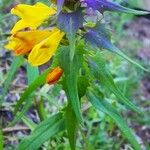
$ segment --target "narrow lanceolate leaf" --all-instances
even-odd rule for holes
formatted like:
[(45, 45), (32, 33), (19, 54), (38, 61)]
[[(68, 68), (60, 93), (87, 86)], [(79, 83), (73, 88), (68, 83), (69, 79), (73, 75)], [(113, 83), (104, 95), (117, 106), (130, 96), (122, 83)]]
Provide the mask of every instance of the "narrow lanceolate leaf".
[(124, 120), (118, 112), (114, 109), (112, 105), (105, 100), (101, 99), (101, 97), (97, 95), (91, 90), (90, 89), (87, 93), (87, 96), (90, 101), (94, 107), (98, 110), (103, 112), (110, 116), (115, 122), (123, 134), (125, 138), (127, 138), (130, 143), (131, 143), (135, 150), (141, 150), (140, 146), (135, 138), (135, 136), (134, 136), (132, 131), (128, 126)]
[(65, 110), (65, 113), (66, 127), (68, 135), (68, 137), (70, 144), (71, 150), (75, 150), (76, 144), (77, 129), (78, 123), (76, 119), (75, 113), (74, 112), (70, 106), (69, 104), (68, 106)]
[(104, 59), (102, 58), (101, 53), (98, 52), (97, 51), (96, 56), (95, 55), (92, 59), (91, 58), (89, 62), (92, 73), (96, 78), (97, 79), (101, 82), (102, 86), (103, 84), (105, 88), (116, 95), (116, 96), (120, 102), (125, 104), (127, 106), (132, 110), (138, 113), (141, 113), (140, 109), (134, 105), (131, 101), (126, 98), (115, 84), (113, 80), (113, 78), (107, 69), (105, 65), (106, 63)]
[(31, 134), (32, 135), (30, 135), (26, 138), (22, 140), (17, 149), (18, 150), (36, 150), (40, 148), (44, 142), (45, 142), (49, 139), (54, 136), (58, 133), (62, 132), (65, 128), (65, 122), (61, 113), (59, 113), (55, 115), (49, 118), (48, 118), (39, 124)]
[(3, 149), (4, 140), (2, 130), (0, 125), (0, 150), (4, 150)]
[(98, 10), (102, 13), (105, 11), (114, 11), (126, 13), (129, 13), (138, 15), (149, 14), (150, 12), (146, 11), (140, 11), (128, 8), (125, 7), (115, 2), (114, 2), (107, 0), (83, 0), (83, 3), (86, 3), (87, 8), (93, 8), (94, 10)]
[[(30, 85), (39, 75), (38, 67), (33, 67), (29, 64), (27, 64), (27, 73), (28, 85)], [(18, 106), (22, 107), (21, 111), (19, 111), (19, 112), (16, 116), (15, 120), (14, 120), (15, 122), (16, 118), (20, 119), (25, 113), (26, 111), (27, 113), (27, 111), (31, 105), (32, 103), (32, 95), (30, 98), (29, 96), (27, 100), (26, 98), (25, 104), (23, 106), (22, 104), (18, 105), (18, 102), (17, 104)], [(16, 111), (15, 112), (16, 114)]]
[[(13, 124), (20, 120), (21, 118), (24, 114), (31, 104), (32, 100), (30, 96), (33, 96), (31, 95), (37, 88), (38, 87), (44, 84), (45, 84), (46, 80), (46, 77), (49, 72), (50, 68), (48, 69), (42, 74), (35, 79), (29, 86), (21, 96), (21, 97), (17, 102), (16, 106), (15, 107), (14, 113), (17, 114), (14, 119), (12, 123)], [(21, 107), (22, 107), (21, 112), (19, 109)], [(23, 108), (22, 106), (23, 102), (24, 103)]]
[[(38, 67), (33, 67), (29, 64), (27, 64), (27, 73), (28, 85), (29, 85), (39, 76), (39, 72)], [(19, 111), (18, 115), (17, 113), (15, 120), (16, 118), (20, 119), (25, 113), (26, 111), (27, 113), (27, 111), (31, 105), (32, 103), (32, 96), (30, 97), (28, 97), (28, 100), (27, 98), (24, 105), (20, 104), (20, 107), (22, 107), (21, 111)]]
[(15, 74), (19, 68), (23, 63), (24, 59), (22, 56), (17, 56), (19, 57), (15, 57), (7, 74), (7, 77), (4, 83), (4, 88), (3, 86), (2, 94), (0, 98), (0, 105), (2, 105), (2, 103), (4, 100), (4, 98), (6, 94), (12, 80)]
[(24, 116), (20, 119), (26, 124), (24, 125), (28, 126), (31, 131), (33, 131), (37, 125), (38, 124), (36, 124), (28, 118), (25, 116)]
[(64, 73), (63, 83), (64, 89), (66, 93), (69, 103), (71, 103), (71, 107), (72, 107), (78, 121), (78, 122), (82, 122), (82, 116), (80, 110), (80, 103), (78, 93), (77, 81), (79, 73), (79, 70), (81, 66), (82, 62), (82, 54), (78, 53), (74, 56), (73, 60), (72, 62), (69, 58), (69, 48), (67, 47), (62, 47), (62, 48), (58, 50), (61, 51), (60, 58), (59, 57), (60, 63), (60, 67), (63, 69)]
[(105, 49), (109, 50), (111, 52), (115, 53), (124, 58), (131, 63), (140, 68), (144, 70), (145, 71), (150, 71), (146, 69), (142, 66), (130, 58), (121, 51), (114, 45), (112, 44), (110, 40), (109, 31), (105, 28), (104, 24), (102, 24), (98, 23), (95, 28), (92, 29), (87, 32), (85, 36), (86, 41), (96, 48)]

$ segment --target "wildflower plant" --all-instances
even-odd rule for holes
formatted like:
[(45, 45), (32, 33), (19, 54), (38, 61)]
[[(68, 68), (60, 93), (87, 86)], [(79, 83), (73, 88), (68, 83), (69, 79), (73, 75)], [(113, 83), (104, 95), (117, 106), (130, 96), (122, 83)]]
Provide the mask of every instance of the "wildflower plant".
[[(116, 96), (118, 100), (117, 102), (125, 106), (135, 112), (142, 115), (142, 113), (140, 109), (132, 103), (132, 101), (125, 97), (114, 82), (111, 73), (107, 68), (107, 64), (104, 53), (107, 50), (124, 58), (131, 63), (140, 68), (146, 71), (148, 70), (143, 67), (134, 61), (116, 47), (111, 41), (111, 35), (104, 18), (105, 11), (124, 13), (129, 13), (139, 15), (149, 14), (149, 12), (135, 10), (119, 5), (121, 4), (106, 0), (52, 0), (48, 6), (40, 2), (33, 5), (19, 4), (10, 10), (13, 15), (17, 15), (19, 19), (11, 30), (11, 34), (5, 47), (7, 49), (13, 50), (14, 57), (14, 61), (10, 70), (7, 81), (12, 79), (16, 71), (23, 63), (27, 64), (28, 80), (28, 86), (14, 107), (15, 118), (11, 124), (12, 125), (21, 120), (31, 105), (34, 95), (34, 91), (45, 84), (60, 84), (65, 92), (67, 99), (67, 104), (64, 104), (63, 109), (50, 117), (44, 118), (34, 129), (29, 136), (23, 139), (18, 146), (18, 150), (35, 150), (39, 148), (48, 140), (59, 133), (66, 133), (72, 150), (76, 149), (76, 144), (77, 134), (84, 125), (84, 118), (82, 115), (82, 108), (81, 104), (86, 101), (90, 102), (91, 104), (96, 110), (101, 111), (111, 117), (122, 133), (122, 134), (129, 142), (135, 150), (141, 150), (140, 146), (134, 135), (133, 131), (128, 127), (125, 121), (118, 111), (105, 97), (102, 87)], [(49, 68), (41, 73), (39, 73), (38, 67), (46, 63), (49, 63)], [(4, 90), (2, 94), (2, 101), (9, 86), (8, 82), (6, 82), (4, 86)]]

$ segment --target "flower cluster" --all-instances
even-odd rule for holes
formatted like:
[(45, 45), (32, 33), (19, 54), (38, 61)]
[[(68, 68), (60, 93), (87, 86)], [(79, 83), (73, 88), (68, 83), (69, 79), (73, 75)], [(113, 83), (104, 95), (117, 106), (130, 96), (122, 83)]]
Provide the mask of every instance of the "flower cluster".
[(61, 40), (64, 35), (64, 33), (59, 30), (59, 29), (55, 27), (51, 27), (50, 29), (37, 29), (46, 19), (56, 14), (56, 9), (52, 7), (49, 7), (41, 3), (36, 3), (36, 4), (32, 6), (23, 4), (20, 4), (15, 7), (11, 10), (11, 13), (16, 15), (20, 17), (21, 18), (15, 25), (11, 31), (12, 35), (9, 39), (9, 42), (5, 47), (14, 51), (15, 55), (28, 55), (28, 62), (33, 66), (37, 66), (41, 65), (45, 63), (52, 57), (56, 50)]
[[(11, 13), (21, 18), (15, 25), (11, 31), (11, 37), (9, 38), (9, 42), (5, 47), (13, 51), (15, 55), (23, 55), (27, 56), (29, 63), (33, 66), (38, 66), (43, 64), (49, 61), (56, 51), (58, 47), (60, 42), (65, 34), (69, 42), (73, 42), (76, 37), (76, 33), (80, 30), (81, 36), (85, 38), (85, 41), (96, 47), (106, 49), (113, 51), (114, 47), (110, 42), (107, 30), (106, 31), (105, 27), (100, 21), (97, 16), (98, 12), (102, 14), (106, 11), (117, 11), (121, 12), (139, 14), (144, 14), (148, 12), (142, 12), (129, 9), (120, 5), (116, 3), (105, 0), (52, 0), (51, 3), (54, 3), (50, 7), (44, 4), (39, 2), (33, 5), (19, 4), (13, 8), (12, 7)], [(84, 16), (89, 16), (93, 14), (96, 18), (95, 22), (95, 26), (93, 27), (86, 26), (87, 21)], [(50, 18), (54, 22), (53, 25), (48, 28), (44, 29), (41, 26), (43, 22)], [(74, 56), (74, 52), (71, 52), (71, 58), (75, 57)]]

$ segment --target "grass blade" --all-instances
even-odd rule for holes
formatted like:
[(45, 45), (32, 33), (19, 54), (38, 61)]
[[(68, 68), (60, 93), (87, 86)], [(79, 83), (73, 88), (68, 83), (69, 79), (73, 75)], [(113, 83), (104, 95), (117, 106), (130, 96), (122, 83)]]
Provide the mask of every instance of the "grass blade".
[(4, 98), (7, 92), (11, 82), (15, 74), (19, 68), (23, 63), (24, 62), (24, 58), (21, 56), (16, 57), (14, 58), (10, 68), (7, 74), (7, 77), (5, 81), (3, 91), (2, 89), (2, 94), (0, 98), (0, 106), (1, 106), (4, 100)]
[(110, 116), (115, 122), (124, 135), (132, 145), (133, 146), (135, 150), (141, 150), (140, 146), (136, 140), (131, 130), (126, 123), (119, 113), (105, 100), (103, 100), (93, 92), (91, 92), (90, 89), (87, 93), (87, 96), (90, 101), (94, 107), (98, 110), (103, 112)]
[[(21, 118), (27, 110), (31, 104), (32, 102), (32, 98), (31, 100), (32, 94), (37, 88), (38, 87), (44, 84), (45, 84), (45, 79), (50, 69), (50, 68), (46, 70), (32, 82), (22, 95), (20, 99), (17, 102), (17, 103), (15, 107), (14, 113), (17, 114), (12, 123), (10, 124), (14, 124), (21, 119)], [(19, 111), (20, 105), (21, 107), (23, 103), (24, 103), (25, 101), (25, 103), (21, 111)], [(18, 115), (17, 113), (18, 111)]]

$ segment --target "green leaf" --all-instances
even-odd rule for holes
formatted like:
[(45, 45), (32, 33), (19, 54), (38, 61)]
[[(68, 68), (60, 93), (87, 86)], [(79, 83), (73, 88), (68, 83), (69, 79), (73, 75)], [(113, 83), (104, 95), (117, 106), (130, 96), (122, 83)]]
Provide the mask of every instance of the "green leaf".
[(131, 63), (136, 66), (147, 72), (150, 72), (150, 70), (149, 70), (145, 68), (141, 65), (126, 55), (120, 50), (116, 47), (113, 45), (112, 45), (111, 49), (108, 49), (111, 51), (119, 55), (124, 58)]
[(75, 53), (75, 49), (76, 39), (76, 35), (73, 31), (73, 27), (72, 18), (70, 18), (69, 23), (69, 32), (67, 36), (68, 36), (69, 43), (70, 49), (70, 60), (72, 61)]
[[(15, 107), (14, 113), (16, 114), (18, 111), (18, 113), (15, 117), (12, 123), (10, 124), (14, 124), (21, 119), (21, 118), (27, 110), (31, 104), (32, 102), (32, 100), (30, 96), (33, 96), (31, 95), (37, 88), (38, 87), (44, 84), (45, 84), (46, 79), (45, 81), (47, 74), (50, 72), (48, 71), (52, 68), (48, 68), (50, 69), (45, 70), (42, 74), (35, 79), (24, 92), (21, 97), (17, 102), (16, 106)], [(23, 103), (25, 103), (22, 109), (20, 110), (22, 111), (19, 110), (20, 106), (21, 108)]]
[(100, 0), (102, 1), (97, 1), (96, 6), (97, 4), (97, 6), (101, 12), (109, 10), (107, 11), (113, 11), (125, 13), (129, 13), (137, 15), (140, 15), (149, 14), (150, 12), (146, 11), (142, 11), (136, 10), (129, 8), (125, 7), (121, 5), (116, 2), (108, 1)]
[[(27, 65), (27, 74), (28, 84), (29, 86), (32, 82), (33, 84), (33, 80), (34, 82), (35, 80), (39, 75), (39, 72), (38, 67), (35, 67), (31, 66), (28, 62)], [(22, 109), (19, 113), (20, 115), (19, 116), (20, 118), (23, 117), (23, 116), (27, 111), (28, 110), (32, 103), (33, 98), (32, 97), (34, 93), (32, 93), (32, 94), (29, 98), (28, 96), (28, 101), (27, 99)], [(21, 104), (20, 107), (22, 106)]]
[[(14, 111), (14, 116), (15, 116), (12, 122), (10, 122), (9, 126), (12, 126), (13, 125), (20, 120), (27, 111), (31, 105), (32, 104), (32, 100), (31, 97), (29, 98), (27, 98), (25, 104), (24, 105), (20, 105), (22, 104), (16, 106), (21, 107), (22, 106), (21, 111), (19, 108), (19, 111), (14, 110), (16, 111)], [(19, 100), (18, 102), (20, 102)]]
[(115, 95), (118, 99), (119, 101), (123, 103), (127, 106), (132, 110), (138, 113), (139, 113), (143, 114), (142, 113), (138, 107), (134, 105), (131, 101), (126, 98), (115, 84), (113, 80), (113, 78), (107, 69), (105, 65), (106, 63), (104, 59), (103, 59), (101, 55), (102, 55), (101, 53), (97, 52), (95, 56), (91, 59), (90, 60), (90, 66), (92, 73), (101, 83), (107, 90), (115, 94)]
[(33, 131), (37, 125), (32, 121), (25, 116), (21, 116), (23, 117), (21, 118), (24, 123), (29, 127), (31, 131)]
[(48, 118), (39, 124), (31, 134), (27, 138), (23, 139), (17, 148), (17, 150), (36, 150), (42, 146), (42, 144), (52, 137), (61, 132), (65, 129), (65, 122), (61, 113), (58, 113), (58, 114), (51, 116), (53, 117)]
[(80, 67), (81, 67), (82, 61), (82, 54), (78, 52), (80, 52), (81, 51), (76, 51), (76, 53), (72, 61), (70, 60), (69, 56), (69, 52), (70, 52), (68, 47), (62, 47), (62, 48), (58, 50), (61, 51), (59, 58), (60, 62), (60, 66), (63, 70), (64, 71), (63, 86), (66, 93), (68, 99), (71, 104), (72, 109), (73, 107), (73, 111), (74, 111), (78, 121), (81, 123), (82, 121), (82, 116), (80, 110), (80, 103), (78, 93), (77, 81)]
[(28, 62), (27, 65), (27, 71), (28, 85), (29, 85), (39, 76), (39, 72), (38, 67), (32, 67)]
[(24, 62), (24, 58), (21, 56), (16, 57), (14, 58), (10, 68), (7, 74), (7, 78), (6, 78), (2, 92), (2, 94), (0, 98), (0, 105), (1, 107), (3, 100), (4, 102), (4, 98), (7, 92), (11, 82), (14, 77), (15, 74), (19, 68), (23, 63)]
[(90, 87), (87, 93), (87, 96), (90, 101), (94, 107), (98, 110), (103, 112), (110, 116), (115, 122), (122, 132), (123, 134), (128, 140), (132, 145), (133, 146), (135, 150), (141, 150), (140, 146), (135, 138), (135, 136), (134, 136), (132, 131), (128, 126), (124, 120), (119, 113), (115, 110), (113, 106), (105, 100), (101, 99), (101, 97), (94, 93), (96, 92), (93, 92), (93, 88), (91, 91)]
[[(38, 67), (33, 67), (29, 64), (27, 62), (27, 73), (28, 85), (30, 85), (39, 75)], [(27, 111), (31, 105), (32, 103), (32, 96), (28, 97), (28, 98), (25, 103), (24, 106), (23, 106), (21, 111), (18, 112), (20, 113), (18, 113), (16, 118), (18, 118), (18, 121), (22, 116), (23, 118), (23, 116)], [(21, 107), (23, 105), (21, 104), (19, 105), (17, 105)], [(15, 123), (15, 118), (14, 121)]]
[(68, 105), (65, 110), (66, 127), (67, 131), (70, 144), (71, 150), (75, 150), (76, 144), (77, 129), (78, 123), (76, 119), (76, 117), (74, 113), (74, 112), (70, 106), (71, 105)]

